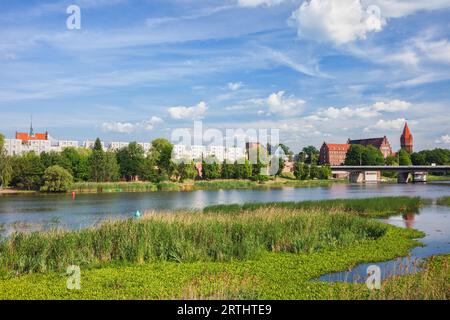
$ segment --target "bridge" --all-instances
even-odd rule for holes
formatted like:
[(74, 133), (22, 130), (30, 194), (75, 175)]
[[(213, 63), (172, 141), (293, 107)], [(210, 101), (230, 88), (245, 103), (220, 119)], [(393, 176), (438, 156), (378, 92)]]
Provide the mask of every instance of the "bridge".
[(381, 172), (398, 172), (398, 183), (421, 182), (426, 182), (428, 173), (434, 172), (435, 173), (442, 172), (440, 173), (450, 172), (450, 166), (331, 166), (331, 170), (334, 172), (348, 172), (350, 181), (353, 182), (375, 182), (380, 180)]

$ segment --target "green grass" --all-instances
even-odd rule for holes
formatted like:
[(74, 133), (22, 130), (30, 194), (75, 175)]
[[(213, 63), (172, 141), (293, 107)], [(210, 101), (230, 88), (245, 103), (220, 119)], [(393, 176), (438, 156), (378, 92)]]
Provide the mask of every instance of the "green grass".
[(444, 197), (439, 199), (438, 198), (437, 203), (438, 205), (449, 206), (450, 206), (450, 197)]
[(332, 211), (333, 210), (373, 217), (386, 217), (392, 215), (398, 215), (405, 212), (415, 212), (427, 201), (418, 197), (376, 197), (378, 198), (360, 199), (349, 199), (327, 200), (314, 201), (292, 202), (249, 203), (241, 205), (236, 204), (224, 205), (215, 205), (204, 208), (204, 213), (238, 213), (242, 211), (251, 211), (263, 208), (307, 210), (319, 209)]
[(303, 181), (278, 178), (270, 181), (260, 182), (248, 180), (221, 180), (199, 181), (194, 181), (176, 182), (166, 181), (158, 183), (144, 182), (80, 182), (74, 183), (70, 191), (75, 191), (81, 193), (123, 192), (143, 192), (166, 191), (181, 191), (204, 190), (237, 189), (279, 188), (286, 187), (307, 187), (328, 186), (335, 183), (344, 183), (344, 180), (305, 180)]
[(73, 264), (86, 266), (107, 262), (141, 263), (151, 261), (170, 261), (183, 262), (206, 261), (225, 261), (255, 259), (265, 252), (288, 252), (292, 253), (315, 252), (354, 244), (367, 240), (375, 239), (383, 235), (387, 229), (385, 224), (360, 217), (336, 212), (325, 212), (314, 210), (300, 213), (289, 208), (263, 208), (237, 216), (212, 214), (208, 216), (196, 213), (150, 214), (140, 221), (130, 220), (106, 223), (97, 228), (73, 232), (58, 231), (47, 233), (15, 234), (0, 243), (0, 270), (18, 273), (35, 272), (45, 272), (49, 270), (62, 270), (68, 265)]
[(379, 238), (360, 242), (350, 246), (309, 253), (281, 253), (265, 252), (259, 259), (243, 260), (235, 260), (228, 262), (195, 262), (191, 263), (157, 262), (137, 264), (107, 264), (100, 267), (82, 268), (81, 275), (81, 290), (66, 290), (66, 276), (61, 272), (36, 273), (19, 276), (7, 276), (0, 280), (0, 299), (183, 299), (323, 299), (329, 297), (331, 292), (340, 287), (339, 284), (311, 281), (321, 275), (340, 270), (345, 270), (359, 263), (370, 261), (381, 261), (405, 255), (418, 242), (411, 240), (423, 234), (411, 230), (387, 226), (386, 232)]
[(450, 181), (450, 176), (448, 175), (436, 176), (438, 175), (428, 175), (427, 181), (428, 180), (429, 182), (436, 181)]

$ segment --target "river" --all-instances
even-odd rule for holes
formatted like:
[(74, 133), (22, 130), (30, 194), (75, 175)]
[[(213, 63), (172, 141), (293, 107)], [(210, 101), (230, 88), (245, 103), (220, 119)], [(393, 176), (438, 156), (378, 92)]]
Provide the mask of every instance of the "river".
[[(182, 209), (199, 209), (212, 204), (244, 203), (251, 202), (294, 201), (348, 198), (364, 198), (386, 196), (418, 196), (435, 200), (440, 197), (450, 196), (450, 183), (432, 183), (428, 184), (337, 184), (326, 187), (233, 190), (203, 190), (184, 192), (115, 193), (95, 194), (79, 194), (73, 199), (71, 195), (64, 194), (56, 195), (29, 194), (9, 195), (0, 195), (0, 235), (4, 237), (15, 231), (28, 232), (38, 230), (48, 230), (54, 228), (62, 228), (74, 230), (94, 226), (106, 220), (129, 218), (138, 210), (142, 212), (150, 210), (163, 211)], [(401, 227), (414, 228), (426, 233), (426, 237), (420, 240), (425, 246), (412, 249), (410, 257), (401, 258), (376, 264), (381, 268), (383, 279), (392, 275), (414, 272), (419, 269), (417, 261), (435, 254), (450, 253), (450, 208), (433, 204), (421, 209), (418, 214), (403, 212), (397, 216), (383, 220), (387, 223)], [(325, 275), (319, 279), (325, 281), (364, 281), (368, 267), (374, 263), (359, 265), (348, 271)]]

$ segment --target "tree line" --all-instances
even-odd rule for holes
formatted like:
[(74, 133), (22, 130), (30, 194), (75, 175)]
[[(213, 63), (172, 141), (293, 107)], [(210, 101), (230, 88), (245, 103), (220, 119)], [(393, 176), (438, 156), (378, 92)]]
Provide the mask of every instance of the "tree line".
[[(268, 180), (268, 176), (262, 173), (265, 167), (258, 155), (257, 162), (253, 164), (246, 160), (229, 163), (225, 161), (221, 163), (213, 159), (202, 159), (201, 167), (191, 160), (178, 163), (172, 160), (173, 145), (166, 139), (153, 139), (150, 151), (146, 154), (141, 146), (134, 141), (127, 146), (116, 151), (104, 151), (101, 142), (98, 138), (92, 149), (67, 147), (61, 152), (44, 152), (39, 155), (33, 152), (26, 153), (22, 155), (7, 156), (4, 146), (4, 138), (0, 134), (0, 187), (10, 186), (18, 189), (31, 190), (38, 190), (50, 192), (63, 192), (69, 190), (73, 182), (108, 182), (141, 180), (157, 183), (164, 181), (181, 181), (196, 179), (212, 180), (217, 179), (245, 179), (259, 181)], [(295, 178), (302, 179), (328, 178), (331, 173), (320, 168), (315, 164), (298, 162), (295, 167)], [(285, 164), (284, 159), (279, 158), (278, 176), (282, 175)], [(283, 149), (291, 156), (293, 155), (289, 148), (283, 145)]]

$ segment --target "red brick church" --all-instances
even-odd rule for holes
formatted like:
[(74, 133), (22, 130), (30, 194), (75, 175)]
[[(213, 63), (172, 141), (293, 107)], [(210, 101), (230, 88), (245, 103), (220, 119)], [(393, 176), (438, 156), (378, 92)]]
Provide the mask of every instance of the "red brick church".
[[(327, 164), (335, 166), (343, 165), (345, 161), (347, 152), (351, 145), (356, 144), (366, 146), (372, 146), (380, 150), (385, 158), (395, 154), (387, 137), (385, 135), (384, 137), (376, 138), (354, 140), (348, 139), (347, 144), (332, 144), (324, 142), (320, 150), (319, 161), (320, 164)], [(401, 144), (401, 148), (411, 153), (413, 152), (413, 137), (406, 122), (403, 133), (400, 139)]]

